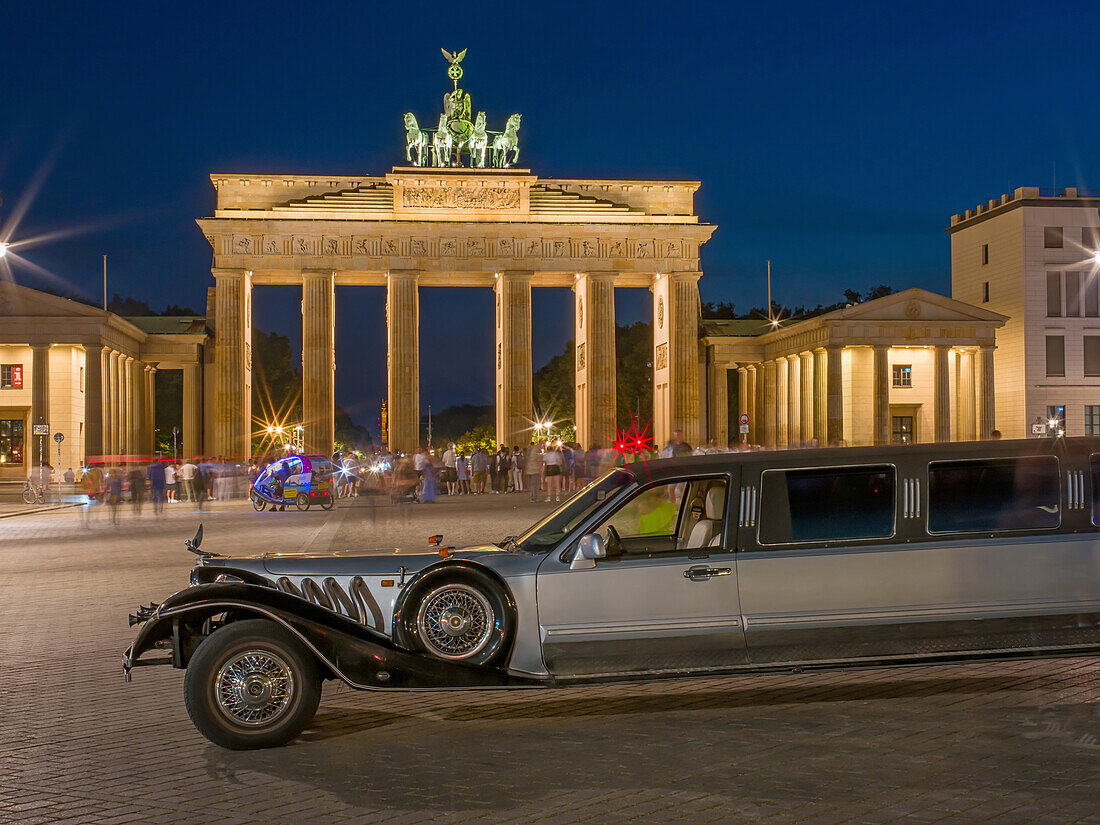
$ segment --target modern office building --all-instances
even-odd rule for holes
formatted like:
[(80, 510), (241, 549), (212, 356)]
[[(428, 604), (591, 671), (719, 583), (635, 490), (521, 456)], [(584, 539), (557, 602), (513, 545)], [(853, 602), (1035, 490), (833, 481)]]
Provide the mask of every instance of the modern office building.
[(1097, 254), (1100, 244), (1100, 197), (1087, 196), (1074, 187), (1057, 193), (1025, 186), (952, 217), (948, 231), (951, 238), (952, 297), (1009, 317), (998, 333), (994, 358), (996, 377), (996, 425), (1007, 438), (1025, 437), (1052, 419), (1068, 435), (1100, 435), (1100, 301)]

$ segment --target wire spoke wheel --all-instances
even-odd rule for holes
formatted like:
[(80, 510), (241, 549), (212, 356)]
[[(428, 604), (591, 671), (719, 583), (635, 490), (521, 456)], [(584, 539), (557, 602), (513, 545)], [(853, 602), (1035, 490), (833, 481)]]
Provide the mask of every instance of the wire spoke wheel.
[(496, 624), (496, 616), (488, 598), (476, 588), (462, 583), (451, 583), (439, 587), (427, 594), (417, 610), (416, 625), (418, 635), (430, 652), (437, 657), (448, 659), (467, 659), (481, 652), (489, 642)]
[(214, 690), (217, 707), (233, 724), (249, 727), (270, 725), (286, 712), (293, 700), (295, 688), (294, 676), (288, 663), (271, 651), (254, 649), (237, 654), (223, 664), (214, 678)]

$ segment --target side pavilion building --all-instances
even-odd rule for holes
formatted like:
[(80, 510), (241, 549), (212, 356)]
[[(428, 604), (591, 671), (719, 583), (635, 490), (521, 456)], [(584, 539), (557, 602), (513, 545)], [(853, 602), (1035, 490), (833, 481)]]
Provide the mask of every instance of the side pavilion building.
[[(1008, 320), (1008, 316), (915, 288), (806, 319), (776, 326), (763, 320), (703, 321), (700, 341), (705, 363), (707, 435), (719, 445), (739, 441), (771, 448), (795, 447), (807, 443), (859, 445), (959, 441), (988, 438), (995, 427), (994, 349), (996, 333)], [(737, 421), (728, 421), (729, 398), (736, 398)], [(748, 433), (740, 433), (740, 420), (747, 420)]]
[(576, 355), (575, 404), (578, 441), (586, 448), (609, 445), (615, 436), (615, 288), (643, 288), (652, 291), (654, 328), (654, 435), (661, 444), (678, 428), (691, 440), (701, 436), (698, 343), (700, 248), (716, 229), (696, 216), (692, 199), (700, 184), (694, 181), (543, 179), (525, 169), (397, 167), (384, 176), (213, 174), (211, 180), (218, 196), (213, 216), (197, 221), (213, 250), (213, 387), (208, 425), (208, 451), (227, 456), (248, 456), (254, 425), (251, 408), (251, 291), (265, 285), (296, 285), (302, 289), (304, 443), (306, 452), (328, 454), (333, 442), (335, 287), (380, 286), (387, 290), (388, 443), (391, 450), (409, 451), (417, 447), (419, 427), (419, 292), (424, 288), (455, 285), (495, 291), (495, 379), (497, 439), (506, 444), (526, 443), (533, 423), (531, 340), (531, 291), (540, 287), (570, 287), (574, 294)]

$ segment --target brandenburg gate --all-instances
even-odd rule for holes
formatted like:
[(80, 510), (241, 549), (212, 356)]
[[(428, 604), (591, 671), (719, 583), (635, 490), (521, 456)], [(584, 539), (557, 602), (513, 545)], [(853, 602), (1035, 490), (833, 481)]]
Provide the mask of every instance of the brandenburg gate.
[(484, 112), (471, 119), (468, 95), (458, 88), (461, 57), (446, 53), (455, 89), (444, 97), (444, 113), (431, 136), (406, 115), (408, 163), (384, 175), (215, 174), (210, 177), (218, 195), (214, 216), (197, 221), (214, 252), (214, 360), (209, 451), (228, 456), (248, 456), (253, 428), (251, 409), (251, 296), (254, 288), (269, 285), (301, 286), (304, 441), (308, 453), (332, 452), (334, 399), (334, 307), (336, 286), (383, 286), (387, 289), (388, 443), (391, 450), (415, 450), (419, 432), (419, 290), (436, 286), (490, 288), (494, 290), (496, 427), (498, 441), (509, 445), (529, 442), (533, 419), (531, 333), (532, 289), (567, 286), (574, 292), (576, 437), (585, 448), (608, 446), (616, 433), (615, 288), (647, 288), (653, 293), (654, 436), (660, 444), (677, 428), (694, 444), (700, 432), (699, 252), (716, 227), (699, 221), (693, 203), (698, 181), (542, 179), (527, 169), (510, 167), (518, 153), (519, 115), (513, 115), (501, 134), (486, 131)]

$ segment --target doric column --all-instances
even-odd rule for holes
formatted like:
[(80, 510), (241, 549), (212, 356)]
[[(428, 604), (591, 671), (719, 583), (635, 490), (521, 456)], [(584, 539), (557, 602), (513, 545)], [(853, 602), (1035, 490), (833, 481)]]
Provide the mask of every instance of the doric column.
[(148, 363), (145, 367), (145, 396), (144, 411), (145, 415), (144, 436), (144, 451), (152, 457), (156, 452), (156, 436), (155, 391), (157, 366)]
[(969, 349), (956, 349), (955, 353), (956, 369), (956, 390), (955, 394), (956, 412), (956, 441), (972, 441), (975, 437), (975, 398), (974, 365), (973, 352)]
[(830, 345), (826, 347), (827, 357), (827, 377), (826, 381), (827, 413), (827, 439), (830, 444), (842, 441), (844, 437), (843, 380), (842, 346), (837, 345)]
[(133, 433), (134, 422), (133, 413), (133, 394), (135, 390), (132, 371), (133, 358), (123, 355), (120, 360), (120, 416), (121, 420), (120, 435), (120, 451), (128, 456), (134, 452)]
[(334, 313), (334, 271), (303, 270), (302, 275), (303, 284), (302, 313), (302, 359), (303, 373), (302, 396), (304, 450), (310, 454), (329, 456), (333, 451), (334, 429), (334, 372), (335, 368), (334, 337), (335, 318)]
[(104, 454), (104, 427), (103, 404), (104, 390), (103, 360), (104, 346), (87, 344), (84, 346), (85, 358), (84, 405), (84, 456), (86, 464), (90, 458)]
[(814, 396), (813, 401), (813, 436), (821, 446), (826, 446), (828, 442), (828, 404), (827, 365), (828, 355), (826, 349), (818, 348), (813, 351)]
[(814, 437), (814, 361), (812, 352), (803, 352), (799, 354), (800, 366), (800, 441), (808, 444)]
[(148, 438), (146, 427), (147, 418), (146, 411), (148, 392), (147, 380), (148, 376), (144, 362), (133, 358), (130, 363), (131, 375), (131, 439), (130, 452), (135, 455), (142, 454)]
[(121, 435), (123, 420), (121, 401), (122, 383), (122, 355), (116, 351), (110, 351), (110, 412), (109, 421), (110, 443), (109, 453), (114, 457), (122, 453)]
[(708, 438), (713, 441), (717, 447), (726, 447), (730, 440), (729, 436), (728, 405), (728, 383), (727, 369), (725, 363), (716, 363), (715, 358), (714, 347), (710, 346), (708, 354), (708, 381), (709, 399), (708, 420)]
[(872, 379), (873, 403), (873, 444), (878, 445), (888, 444), (890, 440), (889, 413), (889, 347), (885, 345), (873, 345)]
[(751, 367), (753, 394), (753, 413), (751, 417), (751, 423), (752, 427), (751, 438), (753, 444), (761, 446), (766, 442), (766, 430), (765, 397), (766, 393), (765, 386), (766, 385), (764, 364), (760, 363)]
[(418, 284), (419, 270), (391, 270), (387, 276), (388, 400), (388, 447), (393, 452), (413, 452), (419, 444), (419, 307)]
[(787, 424), (787, 445), (792, 448), (799, 446), (801, 441), (801, 385), (800, 370), (801, 366), (798, 354), (787, 356), (787, 402), (786, 406)]
[(203, 372), (201, 364), (188, 364), (183, 369), (183, 407), (182, 450), (181, 455), (194, 457), (202, 455), (203, 409)]
[(100, 354), (101, 398), (101, 409), (100, 418), (101, 424), (100, 455), (108, 455), (112, 453), (111, 444), (112, 411), (111, 394), (111, 377), (112, 363), (110, 350), (103, 346)]
[[(611, 444), (615, 436), (617, 419), (614, 272), (579, 273), (574, 284), (574, 302), (576, 326), (575, 369), (575, 411), (578, 441), (584, 449), (602, 448)], [(657, 428), (658, 397), (664, 398), (669, 393), (667, 364), (662, 372), (654, 362), (654, 377), (655, 432)], [(660, 447), (665, 442), (658, 440)]]
[[(50, 394), (49, 387), (49, 366), (50, 345), (32, 345), (31, 424), (50, 424), (49, 407)], [(36, 467), (42, 465), (42, 459), (49, 462), (49, 444), (42, 445), (44, 440), (48, 442), (48, 438), (34, 436), (24, 442), (32, 448), (31, 464)]]
[(989, 439), (995, 426), (994, 346), (981, 346), (977, 360), (977, 370), (979, 375), (978, 386), (979, 393), (978, 404), (978, 439)]
[[(699, 272), (674, 272), (655, 276), (652, 288), (654, 299), (654, 340), (655, 350), (654, 373), (654, 432), (658, 447), (667, 444), (674, 430), (683, 431), (685, 441), (694, 446), (699, 442), (699, 371), (698, 340), (700, 309), (698, 286)], [(658, 397), (657, 387), (659, 383), (668, 389)], [(658, 364), (665, 364), (663, 373)]]
[(530, 442), (533, 415), (531, 334), (531, 279), (534, 272), (529, 271), (508, 271), (498, 274), (494, 282), (495, 316), (495, 364), (496, 436), (498, 442), (509, 446), (524, 445)]
[(763, 366), (764, 376), (764, 446), (773, 450), (777, 445), (777, 421), (776, 408), (778, 399), (777, 384), (777, 364), (773, 359), (765, 362)]
[(935, 438), (936, 442), (950, 442), (950, 410), (949, 395), (950, 379), (948, 369), (948, 353), (951, 347), (944, 345), (938, 345), (934, 348), (933, 381), (933, 409)]
[(788, 405), (789, 401), (788, 392), (788, 363), (785, 357), (775, 358), (776, 370), (776, 403), (773, 412), (776, 424), (776, 447), (780, 449), (788, 448)]
[(252, 272), (245, 270), (215, 269), (215, 347), (214, 450), (220, 457), (245, 458), (251, 454), (251, 303)]
[(750, 379), (749, 369), (745, 367), (738, 367), (738, 412), (739, 416), (736, 442), (740, 444), (748, 442), (747, 434), (742, 434), (740, 428), (740, 415), (747, 415), (751, 427), (753, 398), (751, 394), (752, 390)]

